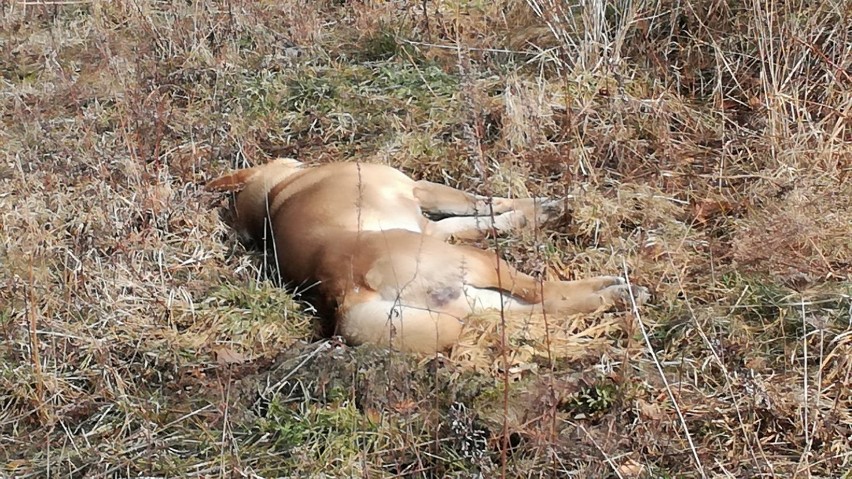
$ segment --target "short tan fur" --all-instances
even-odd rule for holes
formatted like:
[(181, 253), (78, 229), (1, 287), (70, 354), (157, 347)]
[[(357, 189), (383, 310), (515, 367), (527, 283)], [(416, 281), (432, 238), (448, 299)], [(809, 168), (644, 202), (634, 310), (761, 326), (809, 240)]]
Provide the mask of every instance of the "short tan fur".
[[(207, 190), (236, 192), (236, 228), (243, 238), (272, 243), (281, 277), (293, 285), (316, 285), (320, 313), (334, 320), (334, 330), (352, 344), (372, 343), (409, 351), (432, 353), (453, 347), (468, 315), (484, 309), (500, 308), (570, 314), (629, 307), (633, 301), (640, 305), (649, 298), (644, 287), (629, 288), (621, 277), (603, 276), (573, 281), (540, 281), (515, 269), (491, 252), (473, 247), (446, 243), (447, 238), (479, 239), (490, 232), (505, 233), (522, 226), (547, 219), (555, 209), (552, 201), (537, 199), (485, 198), (436, 183), (414, 180), (390, 166), (362, 163), (336, 163), (310, 167), (292, 159), (279, 159), (263, 165), (229, 173), (207, 184)], [(424, 213), (446, 217), (436, 221), (428, 219)]]

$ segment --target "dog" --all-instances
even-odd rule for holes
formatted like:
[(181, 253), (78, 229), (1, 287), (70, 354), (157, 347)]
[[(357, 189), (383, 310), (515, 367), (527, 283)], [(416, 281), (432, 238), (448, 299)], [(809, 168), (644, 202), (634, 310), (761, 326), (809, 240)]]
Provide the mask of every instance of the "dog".
[(416, 180), (387, 165), (350, 162), (311, 166), (292, 159), (278, 159), (262, 165), (225, 174), (205, 185), (209, 191), (237, 193), (233, 206), (235, 228), (241, 238), (267, 244), (273, 250), (281, 278), (292, 285), (313, 285), (319, 316), (331, 319), (333, 330), (351, 345), (370, 343), (405, 351), (431, 354), (448, 350), (457, 342), (467, 316), (486, 309), (571, 314), (626, 308), (644, 303), (649, 297), (646, 287), (629, 286), (618, 276), (601, 276), (573, 281), (540, 281), (513, 268), (493, 253), (476, 247), (447, 243), (448, 238), (477, 239), (494, 232), (499, 234), (552, 217), (559, 203), (543, 199), (491, 198), (468, 193), (442, 184)]

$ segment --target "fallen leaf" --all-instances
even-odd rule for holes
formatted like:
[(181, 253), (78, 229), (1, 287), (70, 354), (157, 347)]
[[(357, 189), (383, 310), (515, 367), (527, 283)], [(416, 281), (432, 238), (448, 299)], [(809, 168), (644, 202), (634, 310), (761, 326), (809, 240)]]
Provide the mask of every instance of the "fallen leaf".
[(222, 346), (214, 347), (214, 353), (216, 354), (217, 362), (221, 365), (241, 364), (246, 362), (250, 359), (248, 357), (232, 349)]

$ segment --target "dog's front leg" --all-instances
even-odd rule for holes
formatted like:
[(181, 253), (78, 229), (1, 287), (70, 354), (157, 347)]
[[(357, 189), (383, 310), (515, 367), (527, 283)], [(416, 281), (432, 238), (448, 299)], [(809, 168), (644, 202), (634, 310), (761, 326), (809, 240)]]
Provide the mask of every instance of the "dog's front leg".
[(559, 202), (555, 201), (542, 202), (537, 199), (527, 198), (528, 199), (510, 200), (514, 208), (508, 211), (494, 215), (470, 216), (455, 216), (428, 222), (423, 233), (445, 240), (451, 237), (462, 239), (476, 240), (485, 237), (490, 233), (503, 234), (524, 227), (537, 226), (557, 216), (561, 211)]
[(423, 212), (431, 215), (440, 216), (491, 216), (493, 207), (493, 214), (499, 214), (511, 211), (515, 206), (515, 200), (497, 197), (491, 198), (472, 194), (444, 185), (421, 180), (415, 183), (414, 196), (418, 201)]
[(429, 221), (423, 233), (443, 240), (447, 240), (452, 237), (458, 239), (475, 240), (483, 238), (493, 231), (499, 234), (514, 229), (517, 225), (513, 224), (512, 211), (498, 215), (493, 218), (489, 216), (457, 216), (445, 218), (437, 221)]

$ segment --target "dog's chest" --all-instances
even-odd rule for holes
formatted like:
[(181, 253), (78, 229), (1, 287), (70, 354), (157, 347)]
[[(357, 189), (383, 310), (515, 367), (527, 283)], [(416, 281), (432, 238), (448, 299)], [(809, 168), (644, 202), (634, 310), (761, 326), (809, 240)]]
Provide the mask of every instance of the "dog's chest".
[(359, 215), (359, 226), (362, 231), (382, 231), (398, 229), (422, 233), (423, 219), (419, 206), (411, 195), (406, 195), (404, 191), (398, 188), (394, 188), (389, 185), (385, 185), (372, 188), (364, 193)]
[(362, 214), (359, 227), (361, 231), (384, 231), (398, 229), (410, 231), (418, 233), (422, 233), (422, 225), (418, 218), (412, 215), (402, 214), (398, 215), (388, 214), (377, 214), (371, 211)]

